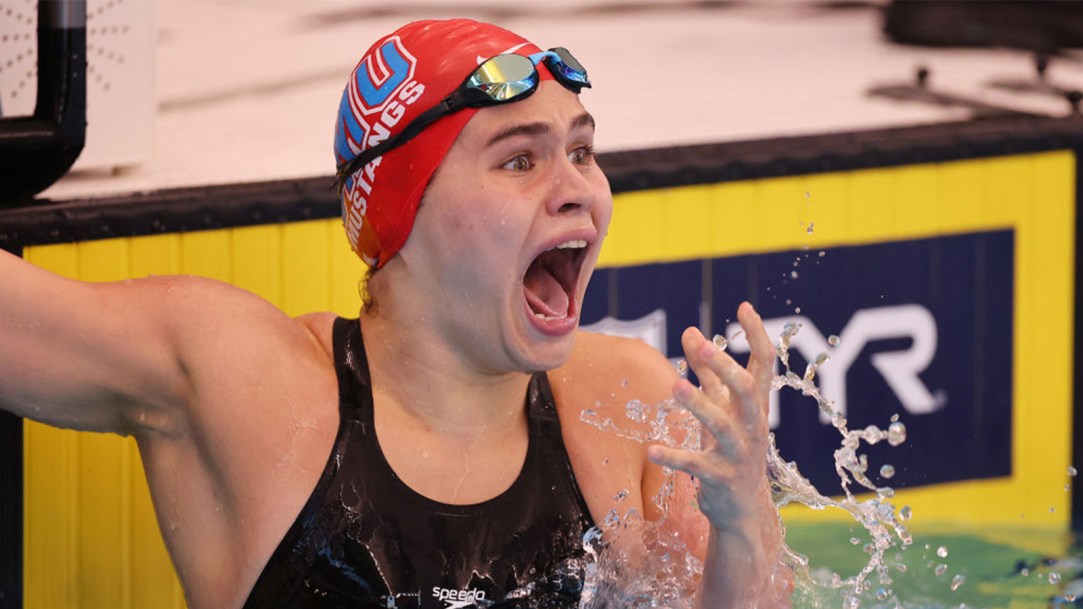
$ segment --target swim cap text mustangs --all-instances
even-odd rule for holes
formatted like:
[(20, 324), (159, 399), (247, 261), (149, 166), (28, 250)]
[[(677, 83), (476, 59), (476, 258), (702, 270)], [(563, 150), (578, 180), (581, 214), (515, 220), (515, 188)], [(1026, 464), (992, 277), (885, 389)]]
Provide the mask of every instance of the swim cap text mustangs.
[[(517, 35), (494, 25), (463, 19), (443, 21), (422, 21), (411, 23), (378, 41), (366, 52), (352, 74), (343, 93), (336, 122), (334, 146), (336, 167), (342, 168), (366, 150), (398, 134), (422, 114), (438, 105), (486, 60), (499, 54), (513, 53), (528, 56), (541, 52), (539, 48)], [(380, 268), (403, 246), (411, 230), (422, 194), (439, 164), (478, 108), (465, 108), (440, 117), (402, 145), (393, 148), (366, 165), (357, 167), (341, 181), (341, 200), (344, 226), (351, 246), (367, 265)], [(553, 78), (546, 68), (538, 67), (540, 78)]]

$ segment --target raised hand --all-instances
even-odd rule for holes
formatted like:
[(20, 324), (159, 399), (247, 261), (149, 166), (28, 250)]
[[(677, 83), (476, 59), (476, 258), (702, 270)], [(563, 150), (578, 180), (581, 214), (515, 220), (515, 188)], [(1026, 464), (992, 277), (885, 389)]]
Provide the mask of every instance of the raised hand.
[(700, 606), (775, 606), (787, 604), (789, 585), (789, 572), (779, 575), (781, 526), (770, 496), (766, 473), (768, 438), (767, 412), (776, 351), (764, 328), (760, 317), (747, 301), (738, 308), (738, 320), (748, 339), (752, 351), (747, 368), (742, 366), (695, 329), (690, 328), (681, 336), (686, 359), (700, 381), (699, 389), (685, 379), (677, 381), (673, 392), (676, 400), (703, 423), (702, 451), (687, 451), (657, 445), (649, 447), (648, 456), (652, 462), (686, 472), (696, 479), (698, 504), (710, 524), (711, 532), (704, 573), (704, 588), (700, 594)]

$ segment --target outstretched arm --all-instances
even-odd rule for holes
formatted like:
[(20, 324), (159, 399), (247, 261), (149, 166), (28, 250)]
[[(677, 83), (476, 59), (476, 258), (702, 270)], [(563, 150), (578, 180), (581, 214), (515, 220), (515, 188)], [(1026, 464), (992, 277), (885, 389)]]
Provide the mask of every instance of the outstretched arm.
[[(781, 565), (782, 529), (771, 498), (766, 475), (768, 397), (776, 352), (764, 329), (760, 317), (747, 302), (738, 309), (738, 319), (751, 345), (751, 356), (746, 369), (692, 328), (681, 337), (687, 360), (702, 384), (698, 389), (682, 378), (675, 386), (674, 397), (700, 420), (703, 426), (703, 450), (695, 453), (656, 445), (647, 450), (650, 461), (687, 472), (698, 480), (698, 505), (709, 524), (703, 576), (697, 598), (697, 607), (736, 609), (788, 606), (793, 576)], [(692, 515), (685, 513), (676, 526), (695, 531)]]
[(58, 426), (88, 430), (130, 433), (137, 424), (155, 425), (176, 405), (184, 401), (187, 389), (184, 370), (166, 323), (170, 294), (165, 281), (155, 279), (108, 284), (93, 284), (74, 281), (49, 273), (5, 252), (0, 252), (0, 357), (0, 407), (22, 416)]

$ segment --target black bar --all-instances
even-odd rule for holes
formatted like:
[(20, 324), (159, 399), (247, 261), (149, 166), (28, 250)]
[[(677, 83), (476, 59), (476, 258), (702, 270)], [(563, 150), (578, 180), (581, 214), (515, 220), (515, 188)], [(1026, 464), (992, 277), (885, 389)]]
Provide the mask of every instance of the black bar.
[(23, 448), (22, 419), (12, 414), (0, 411), (0, 609), (22, 609), (23, 605), (23, 508), (23, 465), (22, 452)]
[(25, 203), (65, 174), (82, 151), (85, 141), (86, 119), (86, 13), (85, 0), (40, 0), (38, 4), (37, 63), (37, 97), (34, 116), (0, 118), (0, 163), (5, 169), (5, 179), (0, 182), (0, 205), (10, 206)]
[[(12, 414), (0, 410), (0, 609), (23, 609), (23, 527), (24, 523), (23, 504), (23, 419)], [(21, 251), (8, 250), (17, 255), (21, 255)]]

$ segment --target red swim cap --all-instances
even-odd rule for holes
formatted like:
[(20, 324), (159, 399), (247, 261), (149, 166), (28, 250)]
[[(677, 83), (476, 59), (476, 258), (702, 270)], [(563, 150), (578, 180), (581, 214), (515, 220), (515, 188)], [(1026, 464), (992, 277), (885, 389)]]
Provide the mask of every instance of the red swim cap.
[[(348, 162), (366, 149), (403, 130), (415, 117), (435, 106), (461, 84), (485, 60), (503, 53), (530, 55), (541, 50), (520, 36), (493, 25), (463, 19), (443, 21), (421, 21), (410, 23), (376, 42), (363, 56), (350, 77), (341, 100), (336, 123), (334, 146), (336, 167)], [(342, 188), (341, 200), (344, 226), (353, 249), (369, 266), (381, 267), (403, 246), (412, 228), (419, 201), (432, 176), (457, 137), (478, 109), (467, 108), (439, 119), (406, 144), (393, 149), (346, 178)], [(553, 78), (542, 65), (538, 68), (541, 78)]]

